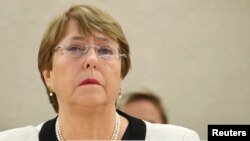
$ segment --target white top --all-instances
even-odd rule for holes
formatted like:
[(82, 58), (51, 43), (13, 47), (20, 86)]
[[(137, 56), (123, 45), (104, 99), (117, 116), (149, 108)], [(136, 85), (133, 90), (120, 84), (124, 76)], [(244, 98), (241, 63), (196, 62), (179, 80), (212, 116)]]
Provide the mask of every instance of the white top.
[(146, 129), (147, 127), (146, 134), (146, 140), (156, 140), (173, 141), (200, 141), (198, 134), (194, 131), (183, 127), (169, 124), (155, 124), (144, 121), (146, 124)]
[[(174, 125), (166, 124), (154, 124), (144, 121), (146, 124), (146, 129), (147, 127), (146, 134), (146, 140), (153, 140), (176, 141), (200, 141), (198, 134), (194, 131), (186, 128)], [(0, 133), (0, 141), (39, 141), (39, 131), (40, 131), (43, 124), (43, 123), (37, 126), (28, 126), (20, 128), (17, 128), (1, 132)]]

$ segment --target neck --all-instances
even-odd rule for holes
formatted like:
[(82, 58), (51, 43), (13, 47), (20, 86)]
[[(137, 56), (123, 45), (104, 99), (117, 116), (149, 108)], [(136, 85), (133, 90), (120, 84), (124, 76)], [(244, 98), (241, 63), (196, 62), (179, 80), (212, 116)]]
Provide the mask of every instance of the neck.
[(105, 108), (100, 109), (96, 108), (92, 109), (84, 109), (83, 108), (81, 112), (74, 112), (74, 110), (64, 111), (60, 111), (59, 113), (58, 120), (60, 124), (59, 128), (61, 132), (64, 139), (69, 140), (83, 140), (87, 139), (102, 140), (110, 140), (114, 130), (116, 123), (116, 114), (115, 107), (111, 108), (109, 108), (103, 109)]

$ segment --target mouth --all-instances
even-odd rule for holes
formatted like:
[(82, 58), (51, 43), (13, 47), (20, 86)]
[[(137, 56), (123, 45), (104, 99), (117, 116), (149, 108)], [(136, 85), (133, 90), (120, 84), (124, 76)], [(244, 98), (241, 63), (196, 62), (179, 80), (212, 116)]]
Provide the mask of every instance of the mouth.
[(86, 79), (80, 82), (79, 86), (88, 85), (100, 85), (100, 82), (98, 80), (94, 79), (88, 79), (90, 78)]

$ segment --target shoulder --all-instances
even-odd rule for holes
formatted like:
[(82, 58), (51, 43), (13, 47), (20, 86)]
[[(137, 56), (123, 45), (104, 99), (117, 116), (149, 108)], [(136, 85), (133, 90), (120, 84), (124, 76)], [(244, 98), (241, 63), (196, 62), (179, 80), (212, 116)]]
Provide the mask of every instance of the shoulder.
[(22, 141), (38, 141), (38, 135), (40, 130), (42, 126), (42, 124), (41, 124), (37, 126), (25, 126), (27, 127), (16, 128), (8, 130), (1, 132), (0, 133), (0, 141), (8, 140), (9, 141), (17, 141), (15, 140)]
[(146, 136), (146, 140), (158, 140), (175, 141), (200, 141), (198, 134), (194, 131), (183, 127), (169, 124), (153, 124), (145, 121), (147, 129)]

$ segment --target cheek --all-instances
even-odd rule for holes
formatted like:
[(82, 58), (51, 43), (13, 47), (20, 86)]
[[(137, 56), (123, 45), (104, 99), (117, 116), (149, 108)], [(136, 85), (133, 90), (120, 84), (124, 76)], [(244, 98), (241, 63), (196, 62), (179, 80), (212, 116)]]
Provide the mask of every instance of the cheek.
[(106, 80), (107, 84), (108, 88), (107, 86), (108, 91), (112, 91), (108, 93), (114, 93), (114, 95), (118, 95), (118, 94), (120, 90), (121, 80), (122, 80), (121, 77), (121, 68), (120, 64), (116, 63), (118, 64), (114, 64), (107, 68), (104, 68), (103, 71), (106, 72), (102, 74), (103, 76)]
[(69, 64), (65, 61), (61, 60), (57, 61), (52, 62), (54, 63), (52, 72), (53, 78), (53, 84), (55, 88), (55, 91), (59, 93), (68, 93), (73, 90), (72, 89), (74, 84), (74, 77), (76, 73), (76, 69), (74, 69), (74, 65), (66, 65)]
[(113, 77), (115, 82), (116, 83), (120, 85), (121, 79), (121, 65), (119, 64), (117, 65), (115, 66), (117, 67), (113, 67), (113, 70), (111, 67), (112, 73), (113, 74), (115, 75)]

